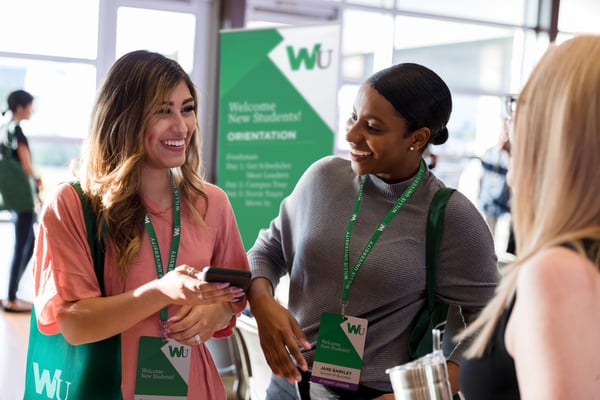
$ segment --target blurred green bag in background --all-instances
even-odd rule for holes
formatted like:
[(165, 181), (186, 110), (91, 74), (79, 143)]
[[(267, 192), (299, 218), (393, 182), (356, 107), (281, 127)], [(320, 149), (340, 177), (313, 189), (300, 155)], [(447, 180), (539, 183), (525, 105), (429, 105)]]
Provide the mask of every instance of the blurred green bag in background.
[(36, 189), (36, 181), (25, 172), (22, 166), (13, 154), (14, 147), (14, 133), (15, 123), (12, 122), (0, 128), (0, 136), (3, 140), (0, 143), (0, 210), (10, 210), (19, 212), (34, 211), (35, 207)]

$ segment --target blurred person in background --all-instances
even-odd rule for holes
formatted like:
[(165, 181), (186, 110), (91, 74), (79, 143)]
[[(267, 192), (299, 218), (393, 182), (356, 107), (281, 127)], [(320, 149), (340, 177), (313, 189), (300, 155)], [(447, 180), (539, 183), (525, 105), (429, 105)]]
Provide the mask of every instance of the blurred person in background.
[(479, 194), (478, 198), (480, 207), (490, 228), (492, 235), (496, 236), (496, 228), (498, 220), (503, 216), (510, 213), (510, 189), (506, 181), (506, 178), (510, 155), (508, 133), (510, 121), (508, 118), (502, 118), (501, 123), (501, 128), (497, 143), (493, 146), (487, 149), (480, 158), (482, 170), (479, 188)]
[[(31, 312), (32, 303), (16, 298), (22, 276), (32, 258), (35, 238), (34, 227), (36, 220), (36, 208), (29, 210), (11, 210), (14, 227), (14, 247), (10, 270), (7, 300), (2, 301), (3, 311), (12, 312)], [(7, 97), (8, 109), (1, 114), (5, 115), (8, 111), (12, 115), (6, 132), (13, 136), (5, 151), (12, 151), (14, 157), (21, 165), (26, 174), (36, 182), (37, 194), (42, 190), (42, 181), (34, 169), (28, 140), (20, 124), (22, 120), (29, 120), (33, 112), (33, 105), (34, 97), (29, 93), (23, 90), (15, 90)]]

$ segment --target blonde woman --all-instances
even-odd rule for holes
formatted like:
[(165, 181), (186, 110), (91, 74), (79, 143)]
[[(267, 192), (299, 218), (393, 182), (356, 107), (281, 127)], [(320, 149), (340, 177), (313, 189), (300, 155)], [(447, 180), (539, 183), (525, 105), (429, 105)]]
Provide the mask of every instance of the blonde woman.
[(574, 38), (558, 46), (552, 45), (536, 67), (518, 99), (514, 123), (512, 161), (509, 177), (513, 190), (514, 222), (518, 259), (506, 269), (496, 295), (481, 315), (463, 334), (461, 338), (477, 334), (469, 353), (472, 358), (464, 362), (461, 369), (461, 386), (468, 400), (487, 399), (597, 399), (600, 395), (600, 350), (598, 343), (600, 328), (600, 208), (597, 163), (600, 145), (600, 36), (587, 35)]

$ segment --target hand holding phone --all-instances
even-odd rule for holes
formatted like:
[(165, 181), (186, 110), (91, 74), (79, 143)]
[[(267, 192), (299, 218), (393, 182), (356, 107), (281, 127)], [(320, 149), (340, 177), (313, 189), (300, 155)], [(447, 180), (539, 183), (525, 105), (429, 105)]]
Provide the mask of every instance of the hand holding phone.
[(240, 288), (247, 292), (251, 278), (251, 272), (246, 270), (233, 269), (210, 266), (205, 266), (201, 272), (200, 280), (201, 279), (207, 282), (229, 282), (233, 286)]

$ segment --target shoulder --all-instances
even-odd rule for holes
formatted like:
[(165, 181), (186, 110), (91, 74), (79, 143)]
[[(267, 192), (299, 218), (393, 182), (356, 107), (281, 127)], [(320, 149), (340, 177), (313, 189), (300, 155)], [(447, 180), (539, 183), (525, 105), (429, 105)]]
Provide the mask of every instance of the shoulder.
[(440, 189), (445, 188), (454, 190), (448, 199), (446, 207), (446, 219), (453, 220), (459, 222), (469, 222), (472, 218), (476, 217), (480, 219), (484, 222), (480, 212), (470, 199), (463, 193), (459, 189), (447, 187), (432, 172), (426, 182), (426, 190), (428, 193), (424, 199), (430, 204), (436, 194)]
[(517, 280), (517, 297), (515, 309), (520, 321), (526, 320), (532, 315), (537, 315), (539, 319), (539, 324), (559, 318), (566, 320), (577, 318), (576, 315), (586, 315), (597, 314), (600, 310), (593, 311), (593, 307), (600, 308), (600, 274), (597, 268), (586, 258), (567, 248), (556, 246), (541, 251), (523, 264), (520, 268)]
[(44, 209), (51, 209), (56, 211), (63, 210), (72, 209), (74, 204), (79, 204), (80, 202), (79, 196), (75, 188), (68, 182), (64, 182), (57, 185), (46, 197), (44, 205)]
[[(230, 200), (226, 192), (220, 187), (215, 184), (207, 182), (203, 182), (203, 189), (206, 196), (206, 200), (199, 195), (193, 194), (192, 201), (201, 212), (208, 210), (209, 213), (221, 212), (222, 210), (231, 208)], [(206, 209), (207, 203), (208, 205), (208, 209)]]
[(338, 172), (340, 173), (345, 172), (352, 171), (349, 160), (342, 158), (338, 156), (327, 156), (313, 162), (306, 170), (305, 174), (318, 175), (327, 175)]
[(559, 302), (563, 302), (565, 297), (571, 297), (584, 294), (589, 289), (593, 289), (595, 285), (600, 285), (600, 275), (597, 268), (585, 257), (565, 247), (555, 246), (541, 251), (521, 266), (517, 286), (519, 294), (519, 298), (526, 296), (531, 297), (551, 297)]
[(220, 187), (212, 183), (205, 182), (202, 186), (207, 197), (207, 202), (199, 196), (196, 197), (194, 201), (202, 212), (205, 213), (205, 217), (207, 221), (212, 221), (215, 219), (222, 221), (223, 218), (228, 219), (233, 215), (233, 210), (230, 199), (225, 191)]
[[(526, 358), (532, 347), (538, 344), (546, 349), (552, 348), (553, 352), (545, 352), (544, 356), (560, 358), (561, 354), (573, 354), (585, 347), (589, 349), (598, 340), (596, 333), (600, 327), (600, 320), (593, 316), (600, 316), (600, 274), (597, 267), (586, 258), (571, 250), (560, 246), (554, 246), (540, 251), (522, 264), (519, 268), (516, 289), (516, 301), (507, 329), (508, 345), (512, 354)], [(533, 343), (530, 337), (531, 332), (539, 332)], [(560, 363), (568, 360), (563, 358)], [(537, 351), (544, 352), (543, 348)]]
[(296, 191), (301, 191), (305, 188), (309, 188), (310, 192), (313, 192), (312, 185), (318, 184), (321, 187), (328, 187), (347, 181), (342, 177), (349, 175), (355, 176), (355, 175), (351, 168), (349, 161), (337, 156), (327, 156), (313, 162), (312, 164), (307, 167), (298, 180), (296, 184)]
[(229, 201), (228, 197), (225, 191), (220, 187), (214, 184), (208, 182), (204, 182), (203, 188), (208, 197), (209, 202), (216, 201)]
[(50, 229), (54, 231), (63, 231), (67, 230), (82, 231), (85, 236), (85, 231), (82, 207), (77, 191), (70, 183), (61, 183), (54, 188), (54, 190), (47, 195), (40, 216), (41, 223), (44, 229)]
[(491, 232), (481, 213), (473, 203), (459, 190), (455, 190), (449, 198), (445, 208), (444, 227), (445, 236), (456, 250), (461, 249), (470, 252), (470, 256), (479, 257), (483, 254), (488, 254), (490, 257), (490, 262), (495, 265), (495, 251), (493, 239)]
[(22, 144), (28, 145), (28, 141), (20, 125), (16, 124), (14, 128), (14, 135), (17, 141), (17, 143)]
[(471, 200), (464, 194), (460, 191), (456, 189), (451, 196), (448, 201), (448, 208), (450, 213), (458, 218), (471, 217), (475, 215), (481, 218), (481, 214)]

